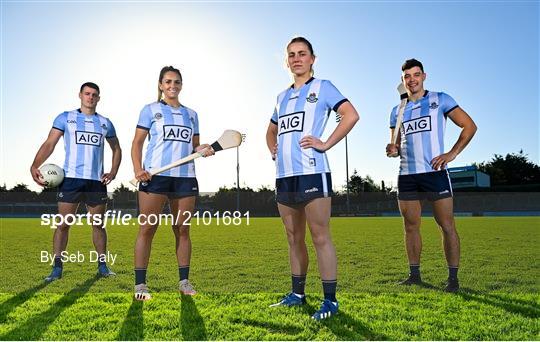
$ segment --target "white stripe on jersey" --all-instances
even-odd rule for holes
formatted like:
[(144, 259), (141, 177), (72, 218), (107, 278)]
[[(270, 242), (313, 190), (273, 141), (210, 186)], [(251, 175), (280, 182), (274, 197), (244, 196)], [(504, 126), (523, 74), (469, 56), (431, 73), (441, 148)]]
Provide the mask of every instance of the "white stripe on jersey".
[[(64, 142), (66, 154), (69, 155), (68, 162), (64, 168), (66, 173), (65, 177), (76, 178), (77, 146), (74, 139), (69, 136), (68, 128), (66, 124), (66, 128), (64, 132)], [(67, 118), (67, 122), (75, 122), (76, 126), (77, 116), (78, 111), (71, 111), (66, 116)]]
[[(146, 168), (152, 167), (154, 165), (161, 165), (163, 154), (164, 145), (163, 142), (163, 132), (164, 118), (159, 120), (155, 120), (152, 128), (150, 133), (155, 135), (156, 141), (154, 146), (149, 145), (147, 149), (147, 154), (151, 149), (152, 153), (152, 157), (150, 165), (145, 165)], [(154, 116), (158, 113), (163, 114), (161, 111), (160, 102), (150, 104), (150, 110)]]
[[(303, 136), (313, 135), (313, 129), (315, 117), (317, 102), (311, 103), (306, 101), (304, 105), (305, 116), (304, 119), (304, 127)], [(302, 162), (303, 174), (311, 174), (315, 173), (315, 164), (311, 164), (310, 161), (314, 159), (314, 151), (311, 147), (307, 149), (302, 149)], [(311, 82), (308, 94), (314, 93), (319, 94), (320, 91), (321, 81), (317, 79)], [(323, 128), (325, 125), (323, 123)]]
[[(437, 133), (439, 132), (438, 108), (439, 101), (437, 93), (432, 92), (428, 93), (429, 103), (437, 103), (437, 108), (432, 108), (433, 106), (429, 106), (429, 114), (431, 118), (431, 126), (432, 132)], [(429, 162), (435, 157), (441, 154), (439, 140), (437, 134), (430, 134), (431, 150), (431, 154)], [(444, 121), (443, 119), (443, 132), (444, 130)], [(430, 170), (425, 172), (432, 171)]]
[[(292, 144), (293, 132), (288, 134), (282, 134), (283, 150), (286, 151), (292, 151)], [(292, 158), (288, 158), (284, 157), (282, 161), (283, 161), (284, 174), (293, 174), (293, 162)], [(291, 113), (295, 112), (295, 108), (298, 98), (287, 101), (285, 113)], [(279, 119), (278, 122), (279, 124)]]
[[(415, 156), (414, 161), (415, 165), (414, 168), (417, 173), (421, 173), (428, 172), (424, 166), (424, 156), (423, 158), (424, 145), (422, 137), (422, 134), (412, 134), (413, 141), (414, 153)], [(415, 119), (421, 117), (422, 113), (422, 108), (420, 104), (412, 111), (411, 119)]]
[[(88, 161), (92, 160), (93, 154), (93, 148), (90, 148), (90, 146), (84, 146), (84, 159), (85, 163)], [(95, 131), (94, 126), (94, 122), (85, 117), (84, 121), (84, 130), (87, 132), (91, 132)], [(87, 179), (92, 178), (92, 172), (91, 168), (87, 168), (85, 167), (84, 169), (82, 178)]]

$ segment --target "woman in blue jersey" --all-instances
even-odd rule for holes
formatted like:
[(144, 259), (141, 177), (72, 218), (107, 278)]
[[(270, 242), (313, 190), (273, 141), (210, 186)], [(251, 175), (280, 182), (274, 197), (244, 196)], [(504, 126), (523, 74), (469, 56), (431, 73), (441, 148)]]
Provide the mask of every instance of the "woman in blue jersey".
[[(169, 65), (160, 71), (158, 86), (158, 101), (144, 106), (140, 114), (131, 152), (135, 178), (140, 182), (138, 195), (139, 211), (141, 223), (135, 246), (135, 300), (147, 300), (151, 298), (146, 282), (146, 272), (150, 256), (152, 240), (158, 225), (152, 218), (157, 218), (168, 200), (174, 219), (172, 226), (176, 243), (176, 253), (179, 269), (179, 291), (186, 295), (194, 295), (196, 292), (188, 280), (191, 255), (191, 243), (188, 222), (194, 209), (198, 188), (193, 161), (171, 169), (158, 175), (151, 176), (149, 171), (161, 167), (190, 154), (194, 151), (199, 152), (204, 156), (214, 155), (214, 150), (207, 144), (201, 145), (199, 141), (199, 130), (198, 117), (196, 112), (180, 103), (179, 94), (182, 88), (182, 77), (179, 70)], [(144, 143), (148, 136), (150, 137), (143, 164), (142, 151)]]
[[(294, 83), (278, 95), (277, 103), (266, 134), (266, 141), (272, 157), (276, 162), (276, 197), (279, 212), (285, 227), (289, 246), (289, 255), (292, 278), (292, 291), (274, 306), (290, 306), (301, 305), (306, 302), (304, 292), (308, 261), (308, 255), (305, 241), (306, 223), (308, 224), (315, 249), (323, 287), (324, 297), (321, 307), (312, 317), (317, 320), (328, 318), (339, 310), (336, 297), (337, 273), (337, 261), (335, 248), (331, 239), (329, 223), (330, 219), (332, 187), (328, 161), (325, 152), (341, 140), (353, 127), (360, 117), (353, 106), (334, 86), (330, 81), (313, 78), (313, 67), (315, 57), (311, 43), (303, 37), (295, 37), (287, 45), (287, 65), (293, 75)], [(320, 141), (329, 115), (333, 109), (343, 118), (326, 141)]]

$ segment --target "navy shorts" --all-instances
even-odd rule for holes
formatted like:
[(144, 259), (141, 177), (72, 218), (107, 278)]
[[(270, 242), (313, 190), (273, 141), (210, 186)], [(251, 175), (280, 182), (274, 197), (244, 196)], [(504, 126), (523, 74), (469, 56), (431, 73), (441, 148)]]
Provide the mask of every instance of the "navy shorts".
[(333, 193), (332, 188), (331, 173), (322, 173), (316, 174), (295, 176), (276, 179), (276, 201), (281, 204), (288, 205), (302, 204), (317, 198), (331, 197)]
[(148, 193), (153, 193), (167, 195), (168, 198), (180, 198), (184, 197), (197, 196), (199, 192), (197, 179), (194, 177), (174, 177), (153, 175), (149, 182), (139, 182), (139, 190)]
[(398, 180), (398, 200), (422, 200), (426, 199), (431, 201), (435, 201), (441, 199), (451, 197), (453, 196), (452, 188), (450, 178), (447, 170), (441, 170), (439, 171), (406, 175), (399, 175)]
[(75, 178), (64, 178), (63, 182), (60, 184), (57, 195), (58, 202), (75, 203), (85, 203), (90, 206), (105, 204), (108, 198), (106, 186), (101, 181)]

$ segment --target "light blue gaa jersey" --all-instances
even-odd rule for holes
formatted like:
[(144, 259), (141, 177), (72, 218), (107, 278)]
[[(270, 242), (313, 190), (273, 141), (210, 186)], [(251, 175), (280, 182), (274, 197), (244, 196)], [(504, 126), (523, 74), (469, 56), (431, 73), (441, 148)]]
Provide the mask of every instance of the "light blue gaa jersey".
[[(432, 168), (431, 163), (432, 159), (444, 153), (444, 136), (447, 114), (458, 106), (454, 99), (444, 92), (434, 92), (426, 91), (423, 97), (416, 102), (409, 101), (406, 106), (403, 116), (401, 135), (401, 152), (400, 175), (424, 173), (437, 171)], [(399, 106), (393, 108), (390, 117), (390, 128), (395, 128), (397, 117), (397, 110)]]
[(65, 177), (94, 180), (100, 181), (104, 171), (103, 161), (104, 157), (104, 148), (105, 138), (112, 138), (116, 137), (115, 129), (111, 121), (107, 118), (97, 113), (89, 115), (83, 113), (78, 109), (60, 114), (54, 119), (53, 128), (63, 131), (64, 145), (66, 153), (64, 167)]
[[(177, 108), (168, 105), (163, 101), (147, 104), (141, 111), (137, 127), (149, 131), (149, 143), (146, 151), (143, 168), (148, 171), (153, 169), (162, 167), (172, 162), (191, 154), (193, 150), (192, 137), (199, 134), (198, 114), (193, 110), (184, 106)], [(160, 176), (181, 177), (195, 177), (195, 169), (194, 162), (192, 161), (171, 169), (160, 174)]]
[(281, 178), (300, 175), (306, 175), (331, 172), (326, 154), (312, 148), (302, 149), (299, 142), (304, 136), (311, 135), (320, 139), (324, 131), (329, 115), (332, 110), (336, 111), (342, 103), (348, 101), (330, 81), (312, 78), (297, 90), (291, 86), (278, 95), (277, 102), (271, 121), (278, 126), (278, 148), (276, 160), (276, 178)]

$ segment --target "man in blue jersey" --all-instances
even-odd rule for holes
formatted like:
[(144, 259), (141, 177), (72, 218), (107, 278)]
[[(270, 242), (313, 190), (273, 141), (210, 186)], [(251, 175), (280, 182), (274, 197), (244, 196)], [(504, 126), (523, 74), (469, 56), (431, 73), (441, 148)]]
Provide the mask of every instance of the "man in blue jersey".
[[(403, 114), (402, 125), (396, 128), (398, 106), (394, 107), (390, 116), (391, 137), (396, 129), (401, 129), (397, 144), (388, 144), (386, 148), (387, 155), (400, 155), (401, 160), (398, 181), (398, 201), (404, 223), (406, 248), (410, 269), (409, 277), (400, 283), (404, 285), (421, 284), (420, 267), (420, 258), (422, 246), (420, 231), (421, 215), (421, 200), (432, 200), (434, 217), (441, 230), (443, 243), (449, 274), (445, 292), (455, 292), (460, 288), (457, 275), (460, 257), (460, 246), (459, 237), (455, 227), (451, 182), (446, 167), (468, 144), (476, 132), (476, 125), (466, 112), (459, 107), (452, 97), (442, 92), (425, 91), (423, 84), (426, 78), (422, 63), (415, 59), (409, 59), (402, 66), (402, 81), (407, 90), (408, 100)], [(447, 153), (444, 148), (444, 132), (447, 117), (462, 129), (457, 141)]]
[[(58, 213), (64, 217), (70, 214), (76, 214), (80, 202), (85, 202), (88, 212), (92, 215), (102, 215), (102, 220), (106, 209), (107, 192), (106, 187), (116, 176), (121, 160), (121, 150), (113, 124), (110, 120), (96, 112), (96, 107), (100, 99), (100, 89), (95, 83), (87, 82), (81, 86), (79, 96), (81, 103), (81, 108), (65, 112), (57, 116), (47, 138), (38, 151), (32, 164), (30, 171), (35, 182), (42, 186), (46, 185), (38, 168), (52, 153), (60, 138), (64, 137), (64, 144), (66, 153), (64, 167), (65, 179), (59, 187), (58, 198)], [(66, 250), (69, 231), (69, 225), (62, 223), (54, 230), (53, 243), (54, 262), (51, 274), (45, 278), (46, 283), (61, 278), (63, 269), (62, 252)], [(107, 235), (102, 222), (93, 222), (93, 242), (98, 256), (98, 275), (107, 276), (116, 275), (107, 267), (106, 260), (107, 248), (106, 250)], [(106, 139), (112, 150), (112, 166), (110, 172), (104, 173), (103, 163), (104, 145)]]

